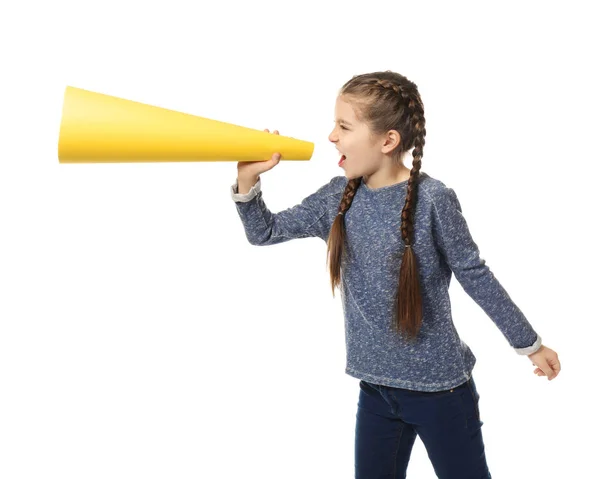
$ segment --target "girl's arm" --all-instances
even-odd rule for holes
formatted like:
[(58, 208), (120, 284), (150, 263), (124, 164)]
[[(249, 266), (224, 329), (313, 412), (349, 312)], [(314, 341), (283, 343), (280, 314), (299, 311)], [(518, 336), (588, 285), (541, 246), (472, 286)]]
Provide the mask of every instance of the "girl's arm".
[(446, 261), (463, 288), (494, 322), (518, 355), (529, 355), (537, 351), (541, 346), (541, 338), (499, 282), (481, 257), (479, 250), (471, 235), (455, 190), (445, 186), (433, 193), (434, 215), (434, 234), (436, 242)]
[(237, 182), (231, 186), (231, 195), (243, 224), (247, 238), (250, 244), (260, 246), (277, 244), (297, 238), (318, 237), (326, 241), (331, 227), (328, 211), (328, 198), (335, 194), (341, 196), (345, 185), (344, 178), (339, 176), (333, 178), (330, 182), (302, 200), (299, 204), (277, 213), (270, 212), (262, 197), (260, 176), (256, 183), (246, 195), (238, 193)]

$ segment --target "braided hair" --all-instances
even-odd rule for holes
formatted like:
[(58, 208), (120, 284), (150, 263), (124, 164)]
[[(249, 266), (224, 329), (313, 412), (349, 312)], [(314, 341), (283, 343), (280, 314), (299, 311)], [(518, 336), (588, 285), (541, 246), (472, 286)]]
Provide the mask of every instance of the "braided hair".
[[(402, 154), (412, 148), (413, 161), (407, 186), (407, 193), (401, 215), (401, 234), (404, 245), (399, 277), (396, 318), (393, 325), (397, 332), (404, 333), (409, 340), (415, 340), (422, 323), (422, 303), (417, 258), (412, 247), (414, 236), (414, 215), (417, 199), (417, 191), (426, 132), (425, 126), (424, 107), (416, 85), (400, 74), (388, 70), (384, 72), (376, 72), (353, 76), (340, 90), (340, 95), (351, 100), (356, 107), (357, 115), (361, 121), (365, 121), (374, 134), (382, 134), (393, 128), (400, 134), (400, 143), (392, 153), (393, 161), (401, 163)], [(362, 176), (348, 181), (331, 228), (327, 244), (327, 250), (330, 270), (332, 294), (341, 281), (341, 261), (345, 240), (345, 228), (344, 217), (362, 180)]]

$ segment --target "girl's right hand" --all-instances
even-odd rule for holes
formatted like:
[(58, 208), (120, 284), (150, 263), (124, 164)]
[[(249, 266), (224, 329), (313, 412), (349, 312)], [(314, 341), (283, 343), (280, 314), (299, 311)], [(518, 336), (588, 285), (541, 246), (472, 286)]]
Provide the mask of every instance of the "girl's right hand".
[[(270, 160), (260, 161), (241, 161), (237, 163), (238, 178), (256, 179), (260, 174), (269, 170), (278, 164), (281, 158), (280, 153), (275, 152)], [(274, 134), (279, 134), (278, 130), (274, 130)], [(264, 132), (269, 132), (269, 130), (265, 128)]]

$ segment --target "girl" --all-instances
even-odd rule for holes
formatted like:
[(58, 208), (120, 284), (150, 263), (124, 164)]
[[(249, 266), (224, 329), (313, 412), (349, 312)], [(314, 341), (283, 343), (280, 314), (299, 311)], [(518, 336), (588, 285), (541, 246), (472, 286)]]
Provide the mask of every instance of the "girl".
[[(561, 369), (556, 352), (542, 345), (540, 337), (482, 259), (470, 233), (455, 190), (420, 170), (426, 131), (423, 104), (416, 85), (398, 73), (387, 71), (354, 76), (342, 87), (335, 104), (336, 123), (328, 138), (341, 154), (340, 164), (346, 175), (336, 177), (296, 205), (274, 215), (262, 199), (260, 175), (278, 164), (282, 155), (275, 153), (269, 161), (239, 162), (237, 183), (231, 186), (231, 194), (251, 245), (271, 245), (297, 238), (318, 237), (326, 242), (332, 289), (339, 285), (344, 313), (347, 357), (346, 373), (360, 380), (355, 435), (355, 477), (360, 479), (405, 478), (411, 450), (417, 434), (423, 442), (438, 478), (491, 478), (484, 451), (478, 403), (480, 399), (471, 373), (476, 360), (468, 345), (461, 340), (453, 324), (448, 289), (453, 272), (464, 289), (491, 318), (517, 354), (527, 356), (536, 367), (533, 373), (553, 379)], [(412, 149), (413, 162), (410, 170), (404, 166), (403, 158)]]

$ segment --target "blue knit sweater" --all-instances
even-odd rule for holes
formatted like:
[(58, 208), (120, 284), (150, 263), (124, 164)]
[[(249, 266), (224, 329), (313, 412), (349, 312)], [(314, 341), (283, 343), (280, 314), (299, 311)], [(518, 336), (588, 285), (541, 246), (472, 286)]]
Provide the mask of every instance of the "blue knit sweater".
[[(470, 348), (459, 336), (453, 322), (448, 288), (453, 273), (463, 288), (494, 322), (517, 354), (528, 355), (541, 348), (541, 338), (482, 259), (469, 230), (455, 191), (440, 181), (421, 171), (415, 215), (415, 235), (412, 248), (417, 257), (423, 305), (423, 321), (416, 343), (409, 342), (391, 328), (398, 285), (400, 265), (404, 247), (400, 232), (401, 211), (404, 204), (408, 180), (388, 186), (373, 189), (361, 183), (345, 216), (347, 246), (342, 257), (342, 284), (340, 288), (345, 322), (346, 358), (346, 373), (353, 377), (377, 384), (427, 392), (446, 390), (461, 384), (470, 378), (476, 359)], [(231, 193), (250, 244), (259, 246), (276, 244), (298, 238), (319, 237), (326, 243), (348, 179), (344, 176), (337, 176), (294, 206), (277, 213), (270, 212), (263, 199), (260, 179), (246, 195), (239, 194), (237, 182), (231, 186)]]

